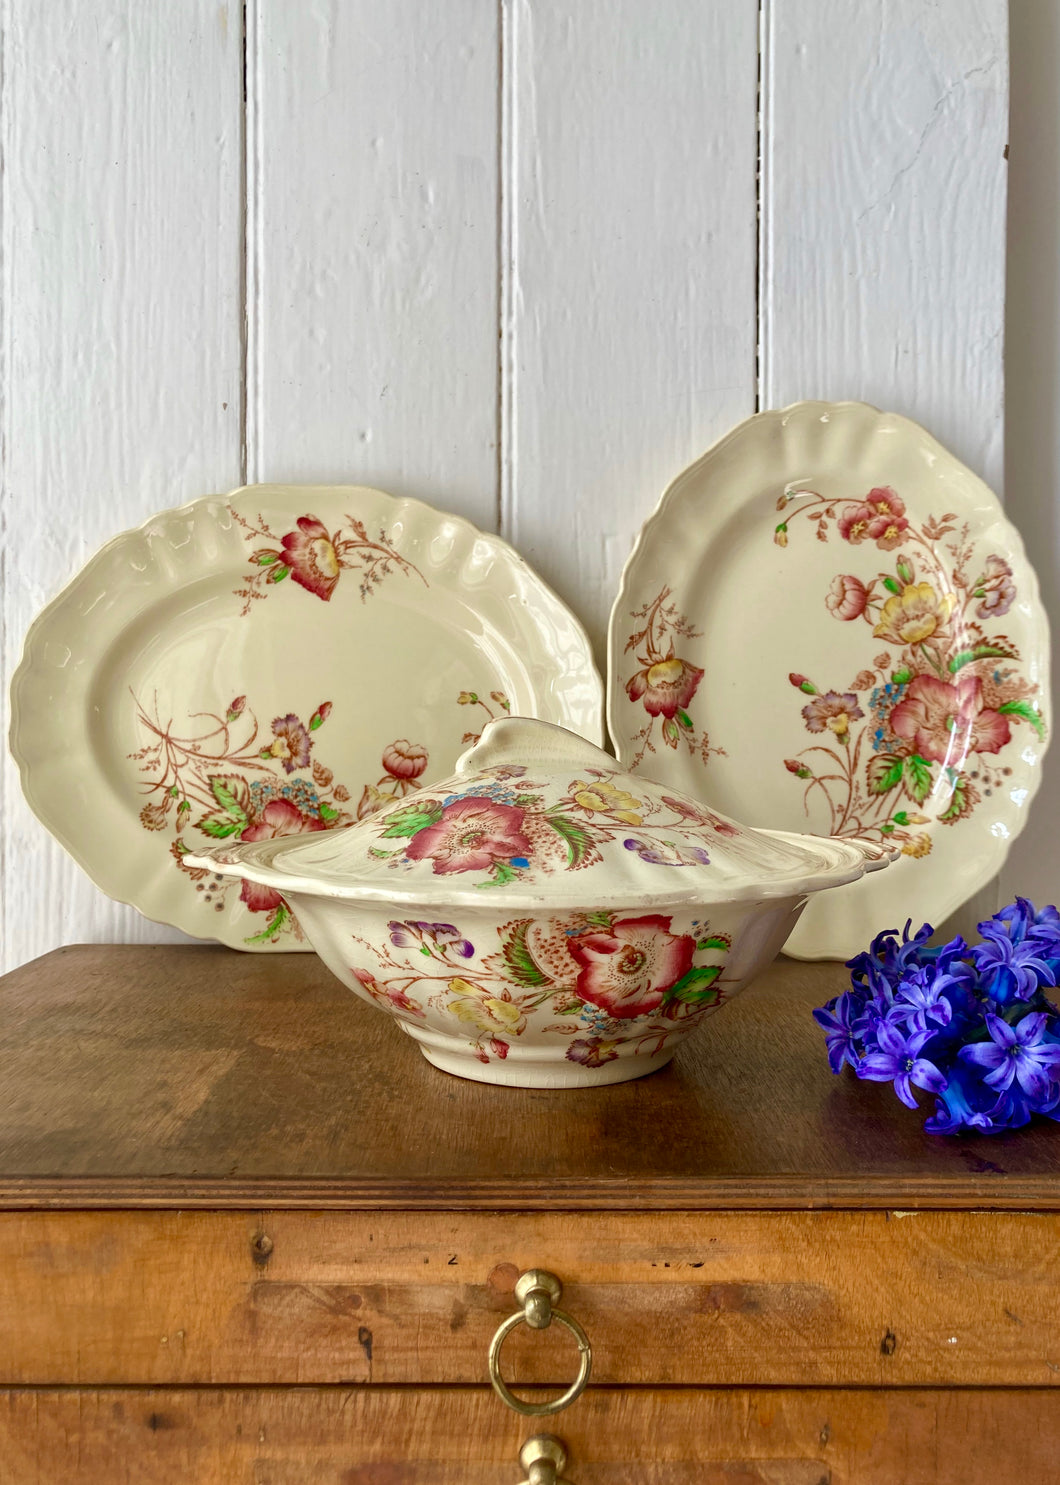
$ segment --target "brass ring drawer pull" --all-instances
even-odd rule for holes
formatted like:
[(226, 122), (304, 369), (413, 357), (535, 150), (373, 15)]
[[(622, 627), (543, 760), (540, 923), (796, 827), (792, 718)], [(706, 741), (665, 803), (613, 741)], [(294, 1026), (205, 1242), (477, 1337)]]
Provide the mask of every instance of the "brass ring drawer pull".
[(535, 1435), (524, 1443), (519, 1455), (519, 1462), (527, 1477), (521, 1485), (571, 1485), (560, 1474), (566, 1463), (566, 1451), (562, 1441), (551, 1435)]
[[(556, 1414), (572, 1404), (580, 1395), (588, 1382), (591, 1368), (591, 1345), (581, 1325), (566, 1312), (555, 1307), (562, 1294), (562, 1283), (553, 1274), (540, 1270), (530, 1270), (520, 1276), (515, 1286), (515, 1296), (523, 1307), (505, 1320), (496, 1331), (489, 1349), (489, 1376), (494, 1389), (508, 1407), (525, 1416), (539, 1416)], [(524, 1322), (533, 1330), (546, 1330), (555, 1319), (574, 1336), (579, 1352), (579, 1369), (576, 1379), (560, 1397), (545, 1403), (530, 1402), (515, 1397), (503, 1379), (500, 1369), (500, 1354), (504, 1340), (511, 1331)], [(540, 1485), (546, 1485), (550, 1477), (539, 1474)]]

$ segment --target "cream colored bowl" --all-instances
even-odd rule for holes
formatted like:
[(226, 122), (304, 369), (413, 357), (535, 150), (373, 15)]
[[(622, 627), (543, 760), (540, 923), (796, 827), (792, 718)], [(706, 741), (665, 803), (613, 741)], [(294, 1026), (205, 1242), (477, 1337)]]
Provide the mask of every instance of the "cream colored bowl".
[(418, 791), (345, 830), (199, 850), (187, 863), (241, 878), (286, 900), (319, 956), (348, 988), (392, 1014), (435, 1067), (481, 1081), (531, 1087), (574, 1087), (623, 1081), (655, 1070), (670, 1060), (679, 1041), (745, 987), (781, 948), (811, 893), (850, 882), (893, 858), (875, 843), (751, 830), (661, 786), (624, 774), (610, 755), (559, 727), (515, 717), (493, 722), (448, 780)]

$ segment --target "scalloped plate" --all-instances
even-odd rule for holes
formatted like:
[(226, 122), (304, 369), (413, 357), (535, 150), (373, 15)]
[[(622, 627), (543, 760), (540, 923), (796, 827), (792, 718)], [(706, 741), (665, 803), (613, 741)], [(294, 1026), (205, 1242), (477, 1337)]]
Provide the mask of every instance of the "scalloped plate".
[(30, 807), (99, 887), (156, 920), (242, 949), (307, 948), (277, 894), (189, 868), (180, 858), (196, 844), (287, 836), (338, 827), (446, 774), (490, 717), (512, 712), (558, 723), (598, 744), (602, 737), (602, 686), (583, 627), (505, 541), (419, 502), (360, 487), (259, 485), (164, 513), (107, 544), (34, 622), (12, 684), (11, 746)]
[(609, 630), (609, 727), (620, 761), (753, 826), (874, 838), (898, 845), (904, 853), (892, 869), (811, 900), (785, 949), (798, 958), (848, 958), (882, 928), (927, 920), (938, 924), (998, 871), (1037, 791), (1048, 732), (1049, 631), (1035, 576), (1020, 539), (991, 490), (918, 425), (861, 403), (804, 403), (753, 417), (733, 430), (670, 485), (627, 561)]

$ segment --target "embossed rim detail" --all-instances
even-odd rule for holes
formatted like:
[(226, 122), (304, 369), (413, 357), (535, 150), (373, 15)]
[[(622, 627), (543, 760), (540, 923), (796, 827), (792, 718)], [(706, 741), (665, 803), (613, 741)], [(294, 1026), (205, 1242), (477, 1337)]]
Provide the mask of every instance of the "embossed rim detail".
[[(242, 948), (243, 924), (234, 932), (227, 912), (206, 924), (168, 855), (139, 825), (140, 798), (125, 799), (115, 781), (124, 775), (121, 759), (112, 758), (91, 714), (91, 700), (112, 647), (144, 611), (207, 575), (220, 573), (235, 589), (247, 571), (249, 546), (229, 507), (253, 514), (261, 505), (294, 521), (308, 510), (334, 526), (352, 505), (373, 525), (381, 521), (402, 551), (416, 550), (417, 571), (430, 580), (433, 599), (442, 591), (458, 592), (463, 606), (488, 610), (482, 622), (494, 635), (501, 633), (524, 669), (520, 684), (539, 714), (601, 741), (603, 690), (584, 627), (505, 540), (412, 498), (397, 498), (366, 486), (275, 485), (244, 486), (226, 495), (211, 495), (153, 516), (141, 526), (120, 533), (98, 550), (30, 626), (11, 685), (10, 745), (29, 807), (100, 889), (152, 918), (200, 938), (211, 937)], [(370, 599), (382, 617), (389, 589), (385, 586)], [(311, 591), (298, 593), (308, 606), (321, 602)]]
[[(624, 569), (608, 627), (608, 724), (620, 760), (628, 766), (637, 746), (634, 734), (643, 721), (623, 687), (631, 662), (623, 652), (632, 614), (666, 585), (686, 625), (705, 631), (711, 618), (692, 581), (711, 549), (724, 562), (722, 519), (767, 498), (842, 472), (855, 482), (897, 486), (926, 515), (930, 502), (972, 521), (976, 543), (1007, 556), (1019, 586), (1021, 653), (1040, 690), (1042, 720), (1049, 717), (1049, 632), (1036, 578), (1020, 538), (991, 490), (918, 424), (861, 402), (804, 402), (753, 416), (735, 427), (670, 483), (639, 535)], [(960, 822), (966, 848), (957, 869), (943, 857), (918, 861), (916, 876), (890, 873), (880, 881), (844, 889), (836, 898), (810, 902), (785, 951), (799, 958), (847, 958), (881, 925), (905, 908), (939, 923), (996, 873), (1026, 821), (1027, 810), (1039, 786), (1047, 742), (1029, 741), (1014, 767), (1010, 790), (988, 810)], [(693, 765), (673, 744), (656, 752), (647, 772), (745, 819), (755, 817), (754, 782), (767, 762), (745, 736), (724, 737), (716, 724), (710, 738), (711, 751), (725, 751), (728, 793), (724, 804), (710, 790), (710, 766)], [(709, 644), (720, 642), (716, 624), (697, 643), (683, 640), (682, 660), (705, 669), (695, 702), (710, 692)], [(778, 628), (789, 639), (799, 616), (777, 609)], [(746, 759), (746, 788), (738, 799), (733, 759)], [(795, 636), (790, 645), (792, 664), (805, 659)], [(794, 814), (767, 823), (798, 829)], [(803, 565), (814, 564), (817, 547), (802, 552)], [(892, 468), (904, 460), (904, 478), (892, 478)], [(820, 568), (826, 589), (834, 564)], [(790, 693), (770, 701), (788, 708)]]

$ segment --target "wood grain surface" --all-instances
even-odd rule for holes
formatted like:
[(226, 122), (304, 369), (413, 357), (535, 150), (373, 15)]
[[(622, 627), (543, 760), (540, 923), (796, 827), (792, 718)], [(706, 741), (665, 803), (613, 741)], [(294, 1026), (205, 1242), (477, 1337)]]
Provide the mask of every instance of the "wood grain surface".
[[(507, 1412), (495, 1397), (483, 1389), (337, 1389), (149, 1391), (21, 1391), (0, 1395), (0, 1457), (5, 1485), (119, 1485), (448, 1485), (495, 1485), (519, 1481), (518, 1449), (536, 1426)], [(967, 1391), (592, 1391), (559, 1419), (542, 1421), (568, 1445), (567, 1476), (578, 1485), (853, 1485), (1044, 1485), (1054, 1478), (1060, 1435), (1060, 1396), (1031, 1390)]]
[[(263, 1213), (128, 1212), (0, 1214), (0, 1385), (63, 1383), (82, 1385), (136, 1384), (477, 1383), (484, 1380), (488, 1342), (502, 1320), (518, 1308), (512, 1290), (520, 1272), (548, 1268), (564, 1283), (563, 1306), (585, 1326), (593, 1345), (595, 1382), (634, 1385), (1059, 1385), (1060, 1381), (1060, 1217), (1054, 1214), (831, 1212), (654, 1214)], [(521, 1326), (504, 1342), (504, 1374), (514, 1380), (566, 1385), (577, 1369), (573, 1340), (557, 1323), (544, 1335)]]
[(1060, 1209), (1060, 1127), (1047, 1121), (1008, 1136), (953, 1139), (929, 1136), (886, 1086), (831, 1075), (811, 1009), (842, 987), (842, 967), (778, 961), (744, 994), (706, 1022), (662, 1073), (609, 1088), (559, 1092), (500, 1088), (450, 1077), (430, 1067), (393, 1022), (346, 991), (313, 955), (258, 957), (208, 947), (87, 946), (54, 952), (0, 982), (0, 1206), (424, 1207), (505, 1209), (963, 1206)]

